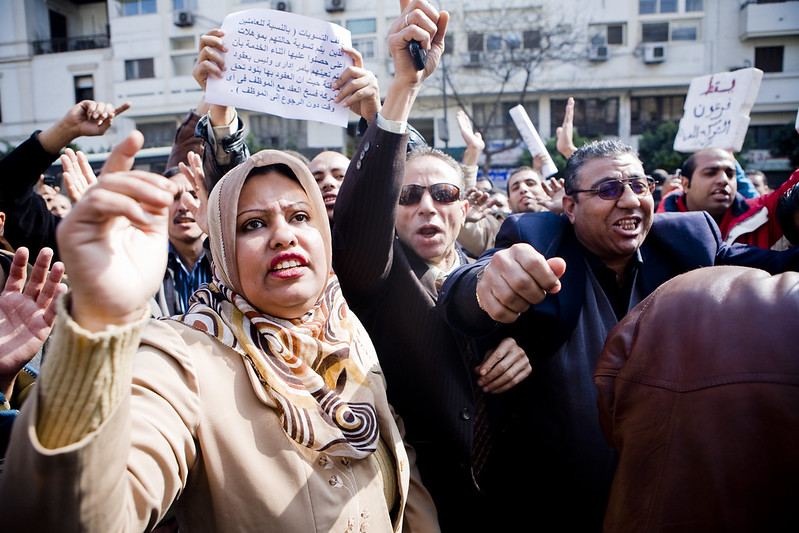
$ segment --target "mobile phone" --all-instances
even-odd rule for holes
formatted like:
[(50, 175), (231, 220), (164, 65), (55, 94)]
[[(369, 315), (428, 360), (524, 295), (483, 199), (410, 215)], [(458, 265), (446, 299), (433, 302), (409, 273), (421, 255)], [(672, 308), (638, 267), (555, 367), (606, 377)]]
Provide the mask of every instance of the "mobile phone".
[(414, 63), (416, 70), (424, 70), (426, 62), (427, 51), (422, 48), (420, 42), (416, 40), (411, 40), (409, 44), (409, 51)]

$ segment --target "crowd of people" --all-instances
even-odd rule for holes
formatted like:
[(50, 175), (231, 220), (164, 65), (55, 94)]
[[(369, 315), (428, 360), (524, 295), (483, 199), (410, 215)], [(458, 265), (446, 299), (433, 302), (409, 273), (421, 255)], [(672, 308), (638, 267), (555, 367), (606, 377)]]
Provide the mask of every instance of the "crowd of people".
[[(144, 138), (135, 130), (115, 148), (96, 176), (83, 153), (66, 147), (81, 135), (102, 135), (129, 105), (82, 101), (51, 127), (34, 133), (0, 162), (0, 452), (0, 498), (4, 503), (3, 528), (12, 531), (357, 531), (460, 532), (489, 530), (640, 531), (754, 531), (796, 526), (798, 419), (799, 367), (791, 325), (799, 302), (799, 170), (774, 191), (753, 171), (744, 172), (730, 151), (713, 148), (690, 155), (676, 174), (659, 170), (649, 176), (633, 147), (615, 139), (573, 145), (574, 99), (568, 99), (556, 146), (568, 161), (562, 178), (542, 176), (546, 155), (512, 171), (504, 192), (477, 168), (485, 143), (463, 111), (456, 117), (466, 148), (460, 162), (423, 142), (409, 123), (415, 98), (440, 61), (450, 15), (424, 0), (401, 0), (401, 13), (387, 31), (395, 75), (383, 97), (357, 49), (343, 48), (354, 61), (334, 83), (338, 102), (363, 118), (362, 139), (352, 157), (328, 149), (310, 158), (280, 149), (251, 153), (244, 140), (245, 123), (234, 108), (200, 101), (181, 122), (163, 175), (132, 169)], [(223, 32), (214, 29), (202, 36), (193, 75), (201, 88), (225, 72)], [(60, 156), (65, 192), (44, 181), (43, 172)], [(428, 52), (420, 71), (408, 51), (413, 40)]]

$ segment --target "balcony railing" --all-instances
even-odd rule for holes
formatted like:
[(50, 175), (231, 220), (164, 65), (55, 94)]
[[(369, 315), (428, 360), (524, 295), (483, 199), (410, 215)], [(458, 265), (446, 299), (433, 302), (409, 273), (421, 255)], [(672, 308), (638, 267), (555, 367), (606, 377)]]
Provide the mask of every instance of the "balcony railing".
[(65, 38), (58, 38), (33, 41), (33, 54), (37, 55), (75, 51), (97, 49), (110, 47), (110, 34), (96, 34)]
[(739, 24), (739, 35), (741, 39), (791, 36), (799, 34), (799, 1), (789, 1), (769, 3), (756, 3), (751, 1), (741, 6)]

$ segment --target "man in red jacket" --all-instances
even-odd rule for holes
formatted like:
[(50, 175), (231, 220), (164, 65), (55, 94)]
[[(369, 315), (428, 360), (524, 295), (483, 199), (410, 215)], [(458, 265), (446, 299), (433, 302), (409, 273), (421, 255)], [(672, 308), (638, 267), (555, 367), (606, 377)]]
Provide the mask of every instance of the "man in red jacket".
[(777, 190), (767, 195), (746, 199), (737, 192), (735, 159), (730, 151), (714, 148), (710, 148), (696, 152), (687, 159), (681, 169), (682, 181), (684, 192), (671, 194), (665, 197), (658, 208), (658, 212), (671, 211), (706, 211), (716, 220), (722, 233), (722, 238), (729, 244), (736, 242), (752, 245), (768, 249), (783, 237), (783, 231), (776, 218), (775, 212), (778, 199), (795, 184), (799, 181), (799, 171), (794, 172), (790, 178)]

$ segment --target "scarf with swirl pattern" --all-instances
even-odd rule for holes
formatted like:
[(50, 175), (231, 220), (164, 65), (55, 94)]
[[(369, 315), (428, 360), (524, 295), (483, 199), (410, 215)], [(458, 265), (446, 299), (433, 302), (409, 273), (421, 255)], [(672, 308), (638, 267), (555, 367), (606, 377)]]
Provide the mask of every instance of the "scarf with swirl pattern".
[(298, 319), (286, 320), (266, 315), (257, 310), (243, 297), (228, 288), (215, 275), (213, 282), (198, 289), (192, 297), (192, 305), (184, 315), (174, 318), (216, 338), (239, 353), (255, 371), (267, 393), (277, 403), (282, 426), (289, 437), (301, 445), (316, 451), (357, 459), (366, 457), (376, 449), (379, 435), (373, 396), (366, 373), (377, 361), (373, 345), (359, 320), (349, 309), (341, 293), (338, 279), (331, 274), (324, 292), (315, 307)]

